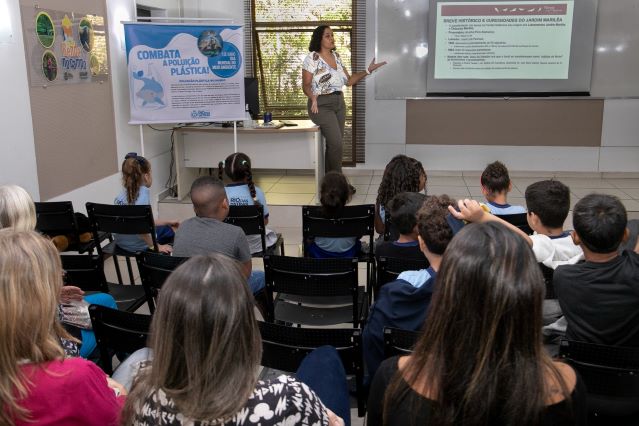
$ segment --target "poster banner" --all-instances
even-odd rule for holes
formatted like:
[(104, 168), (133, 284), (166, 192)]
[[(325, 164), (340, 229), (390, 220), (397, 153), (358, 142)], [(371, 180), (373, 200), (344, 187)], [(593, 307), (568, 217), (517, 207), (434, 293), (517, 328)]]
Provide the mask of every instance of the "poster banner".
[(31, 86), (40, 86), (100, 82), (107, 80), (109, 74), (107, 54), (108, 50), (105, 20), (103, 16), (82, 14), (75, 12), (36, 8), (32, 6), (21, 7), (29, 80)]
[(243, 120), (245, 111), (243, 48), (243, 28), (239, 26), (221, 26), (177, 24), (124, 23), (130, 94), (131, 124), (208, 122)]

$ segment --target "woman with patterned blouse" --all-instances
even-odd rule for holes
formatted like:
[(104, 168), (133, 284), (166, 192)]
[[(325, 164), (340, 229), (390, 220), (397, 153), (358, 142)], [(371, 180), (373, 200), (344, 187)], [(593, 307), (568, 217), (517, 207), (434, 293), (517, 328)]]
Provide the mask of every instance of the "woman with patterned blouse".
[(150, 346), (153, 352), (153, 360), (142, 368), (134, 383), (122, 415), (122, 425), (161, 425), (167, 426), (250, 425), (344, 425), (342, 419), (327, 409), (314, 391), (296, 378), (284, 375), (272, 380), (258, 381), (257, 375), (262, 353), (261, 337), (253, 311), (254, 304), (253, 297), (243, 278), (239, 263), (221, 254), (194, 257), (177, 268), (168, 278), (163, 286), (151, 326)]
[(354, 85), (381, 66), (387, 62), (375, 63), (374, 57), (366, 70), (349, 74), (342, 62), (340, 56), (335, 50), (335, 43), (332, 29), (326, 25), (320, 25), (313, 32), (309, 47), (310, 52), (303, 62), (302, 80), (304, 94), (309, 98), (307, 106), (310, 119), (319, 126), (326, 141), (326, 148), (325, 171), (342, 171), (342, 142), (345, 124), (346, 110), (342, 89), (344, 85), (350, 86)]

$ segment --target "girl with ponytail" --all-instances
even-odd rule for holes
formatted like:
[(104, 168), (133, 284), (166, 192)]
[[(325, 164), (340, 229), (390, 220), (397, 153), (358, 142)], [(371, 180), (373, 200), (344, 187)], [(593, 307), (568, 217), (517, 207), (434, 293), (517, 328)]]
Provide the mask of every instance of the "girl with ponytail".
[[(122, 180), (123, 188), (115, 199), (113, 204), (122, 205), (150, 205), (150, 188), (152, 184), (151, 166), (149, 161), (145, 158), (134, 153), (129, 153), (125, 157), (122, 167)], [(156, 236), (159, 251), (165, 253), (169, 253), (173, 250), (169, 243), (173, 241), (174, 233), (174, 228), (179, 227), (179, 222), (175, 220), (163, 220), (155, 219), (156, 231)], [(115, 237), (116, 243), (121, 249), (132, 252), (146, 251), (152, 244), (152, 240), (149, 234), (143, 235), (129, 235), (117, 234)]]
[[(228, 156), (225, 161), (219, 163), (218, 173), (220, 180), (223, 180), (224, 174), (232, 181), (225, 186), (227, 197), (231, 206), (253, 205), (262, 205), (263, 209), (265, 226), (268, 224), (269, 216), (269, 212), (264, 193), (253, 181), (250, 158), (245, 153), (235, 153)], [(251, 253), (254, 254), (262, 252), (261, 238), (260, 235), (247, 235)], [(277, 236), (274, 231), (266, 228), (266, 244), (267, 250), (277, 242)]]
[[(350, 201), (352, 194), (349, 183), (346, 178), (342, 173), (332, 171), (327, 173), (322, 180), (320, 188), (320, 202), (325, 217), (330, 218), (339, 218), (344, 206)], [(316, 258), (357, 257), (361, 249), (361, 244), (358, 238), (354, 237), (315, 237), (313, 241), (307, 242), (307, 251), (311, 256)]]

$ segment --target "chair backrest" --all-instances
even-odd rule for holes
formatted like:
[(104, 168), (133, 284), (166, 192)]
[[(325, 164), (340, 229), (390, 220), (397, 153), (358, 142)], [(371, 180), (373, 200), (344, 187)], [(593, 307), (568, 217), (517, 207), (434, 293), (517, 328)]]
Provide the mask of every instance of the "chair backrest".
[(58, 202), (35, 202), (35, 208), (37, 221), (36, 228), (41, 233), (51, 236), (70, 234), (76, 235), (78, 231), (73, 205), (71, 201), (62, 201)]
[(351, 258), (342, 258), (322, 259), (268, 255), (264, 257), (265, 278), (267, 290), (273, 292), (307, 296), (336, 296), (357, 295), (358, 280), (357, 259)]
[(263, 349), (261, 366), (289, 372), (295, 372), (306, 355), (321, 346), (328, 345), (335, 347), (342, 361), (346, 374), (355, 376), (358, 405), (358, 410), (363, 417), (365, 409), (365, 393), (363, 389), (363, 360), (360, 329), (346, 328), (299, 328), (258, 321), (262, 340)]
[(189, 258), (170, 256), (161, 253), (145, 252), (141, 252), (136, 257), (140, 276), (147, 298), (151, 314), (153, 314), (155, 309), (155, 305), (154, 301), (158, 294), (158, 292), (171, 272), (181, 264), (185, 262)]
[(494, 215), (515, 226), (527, 234), (532, 236), (533, 231), (528, 224), (527, 217), (527, 213), (517, 213), (519, 214), (498, 215)]
[(383, 333), (384, 345), (384, 357), (387, 358), (398, 355), (406, 355), (412, 353), (414, 347), (420, 335), (420, 332), (389, 327), (384, 327)]
[(427, 259), (420, 260), (407, 258), (399, 258), (382, 256), (378, 256), (376, 259), (377, 268), (376, 287), (377, 289), (387, 283), (396, 280), (400, 273), (407, 271), (413, 271), (429, 268), (429, 263)]
[(228, 215), (224, 222), (240, 227), (241, 227), (246, 235), (261, 235), (262, 253), (266, 253), (266, 238), (265, 240), (266, 229), (263, 210), (263, 205), (258, 204), (256, 205), (246, 205), (240, 206), (232, 205), (230, 206)]
[[(372, 247), (374, 236), (374, 220), (375, 208), (371, 203), (366, 205), (359, 205), (345, 206), (341, 213), (339, 218), (324, 218), (321, 206), (302, 206), (302, 228), (304, 240), (311, 237), (356, 237), (369, 236), (369, 245)], [(371, 259), (373, 250), (369, 250)]]
[(72, 285), (78, 287), (86, 292), (93, 291), (97, 291), (107, 293), (109, 292), (107, 281), (105, 276), (103, 260), (102, 256), (85, 254), (79, 254), (75, 255), (61, 255), (62, 267), (65, 273), (64, 278), (65, 285)]
[[(99, 237), (98, 232), (103, 231), (104, 232), (124, 234), (150, 234), (156, 251), (158, 247), (156, 238), (154, 221), (152, 210), (150, 205), (120, 205), (102, 204), (87, 202), (86, 207), (88, 215), (95, 241), (99, 241)], [(99, 245), (97, 250), (102, 254)]]
[(265, 283), (268, 296), (267, 315), (271, 322), (274, 318), (274, 293), (283, 293), (291, 295), (323, 297), (342, 296), (351, 296), (353, 305), (353, 319), (358, 320), (358, 272), (357, 259), (351, 258), (318, 259), (313, 258), (268, 255), (264, 257)]
[(111, 360), (114, 352), (129, 354), (139, 349), (146, 347), (149, 330), (152, 317), (149, 315), (140, 315), (96, 305), (89, 305), (89, 312), (96, 340), (100, 353), (100, 357), (103, 370), (108, 374), (112, 374), (112, 364)]
[(545, 299), (557, 299), (556, 295), (555, 295), (553, 282), (554, 270), (541, 263), (539, 265), (543, 275), (546, 290), (545, 295)]
[(610, 346), (569, 340), (560, 341), (559, 356), (570, 364), (578, 371), (586, 386), (588, 394), (589, 410), (605, 416), (626, 416), (630, 414), (639, 414), (639, 348)]

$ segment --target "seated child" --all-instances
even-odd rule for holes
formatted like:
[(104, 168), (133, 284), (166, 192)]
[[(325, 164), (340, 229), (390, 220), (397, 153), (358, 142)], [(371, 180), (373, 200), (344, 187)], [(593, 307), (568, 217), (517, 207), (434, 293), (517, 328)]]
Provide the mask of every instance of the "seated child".
[(639, 255), (636, 251), (639, 247), (618, 252), (619, 245), (628, 238), (627, 219), (626, 209), (617, 197), (600, 194), (590, 194), (579, 201), (574, 208), (573, 217), (574, 230), (571, 239), (583, 249), (585, 261), (574, 265), (563, 266), (554, 271), (553, 282), (560, 305), (567, 321), (566, 335), (567, 339), (607, 345), (639, 347)]
[[(114, 204), (119, 205), (147, 205), (151, 204), (150, 197), (150, 188), (152, 184), (151, 164), (147, 159), (134, 153), (128, 153), (125, 158), (122, 164), (122, 181), (123, 187), (114, 200)], [(179, 222), (174, 220), (168, 221), (164, 221), (157, 219), (155, 220), (156, 232), (156, 240), (158, 244), (158, 251), (165, 253), (172, 253), (172, 248), (171, 243), (174, 237), (174, 228), (179, 227)], [(116, 245), (122, 249), (131, 252), (145, 251), (152, 246), (152, 239), (150, 234), (142, 235), (135, 235), (115, 234)]]
[(363, 331), (363, 350), (369, 376), (372, 377), (384, 358), (383, 343), (383, 327), (392, 327), (416, 331), (422, 328), (434, 290), (436, 276), (441, 262), (441, 257), (453, 236), (453, 232), (447, 219), (448, 213), (447, 207), (455, 201), (445, 195), (428, 197), (417, 214), (418, 239), (420, 248), (430, 264), (428, 269), (417, 271), (406, 271), (400, 274), (397, 280), (383, 285), (380, 289), (378, 298), (371, 308), (367, 323)]
[(498, 161), (495, 161), (487, 166), (484, 170), (481, 176), (481, 189), (491, 213), (497, 215), (504, 215), (525, 213), (526, 209), (522, 206), (508, 204), (507, 199), (508, 192), (512, 190), (512, 183), (509, 177), (508, 170), (504, 164)]
[(180, 257), (190, 257), (212, 253), (219, 253), (234, 259), (240, 263), (247, 282), (254, 295), (262, 294), (265, 286), (265, 278), (264, 271), (253, 270), (248, 241), (246, 236), (241, 228), (224, 222), (229, 212), (229, 202), (222, 181), (212, 176), (201, 176), (194, 181), (191, 187), (190, 194), (193, 205), (195, 216), (184, 221), (176, 233), (175, 238), (173, 255)]
[[(259, 204), (263, 206), (264, 220), (265, 225), (268, 225), (269, 217), (269, 211), (264, 192), (253, 183), (250, 158), (245, 153), (234, 153), (227, 157), (225, 161), (219, 163), (219, 179), (223, 181), (223, 172), (233, 181), (225, 186), (225, 188), (230, 205), (242, 205)], [(251, 254), (262, 253), (261, 235), (247, 235)], [(277, 236), (275, 232), (267, 228), (265, 231), (265, 239), (267, 250), (271, 248), (277, 241)]]
[[(570, 206), (570, 192), (568, 187), (560, 182), (552, 179), (533, 183), (526, 188), (525, 197), (528, 208), (527, 219), (529, 225), (535, 233), (529, 236), (518, 228), (489, 213), (485, 213), (478, 203), (465, 200), (459, 202), (461, 214), (450, 206), (451, 213), (458, 218), (474, 222), (480, 222), (488, 220), (495, 220), (499, 221), (523, 237), (531, 247), (537, 261), (549, 268), (554, 269), (560, 265), (573, 264), (583, 259), (583, 252), (581, 248), (573, 243), (570, 233), (563, 230), (563, 224), (568, 214)], [(565, 321), (561, 317), (561, 310), (558, 303), (554, 300), (546, 300), (544, 304), (544, 324), (548, 324), (544, 332), (549, 335), (565, 332)]]
[[(378, 234), (383, 235), (385, 231), (385, 211), (393, 197), (402, 192), (420, 192), (424, 190), (427, 178), (426, 173), (421, 163), (415, 159), (404, 155), (397, 155), (387, 164), (379, 187), (375, 205), (375, 229)], [(391, 237), (398, 237), (391, 235)]]
[(396, 241), (387, 241), (382, 243), (375, 248), (375, 252), (376, 256), (380, 256), (421, 260), (425, 259), (423, 254), (419, 247), (416, 215), (426, 199), (426, 196), (420, 193), (410, 192), (402, 192), (394, 197), (390, 203), (390, 212), (393, 225), (396, 227), (400, 235)]
[(567, 186), (557, 180), (547, 180), (534, 183), (527, 187), (525, 193), (526, 202), (528, 207), (527, 217), (529, 225), (536, 233), (529, 236), (514, 226), (491, 214), (485, 212), (478, 203), (471, 200), (459, 200), (460, 211), (455, 210), (451, 205), (449, 209), (456, 218), (472, 222), (481, 222), (489, 220), (499, 221), (523, 237), (531, 246), (537, 261), (552, 269), (564, 264), (573, 264), (583, 259), (583, 251), (572, 243), (570, 232), (564, 231), (563, 224), (568, 214), (570, 206), (570, 192)]
[[(338, 172), (331, 171), (325, 174), (320, 187), (320, 202), (324, 216), (327, 218), (339, 218), (342, 210), (350, 200), (352, 193), (349, 187), (349, 183), (344, 175)], [(341, 258), (356, 257), (360, 254), (361, 244), (358, 237), (316, 237), (311, 241), (307, 241), (307, 251), (310, 257), (319, 258)]]

